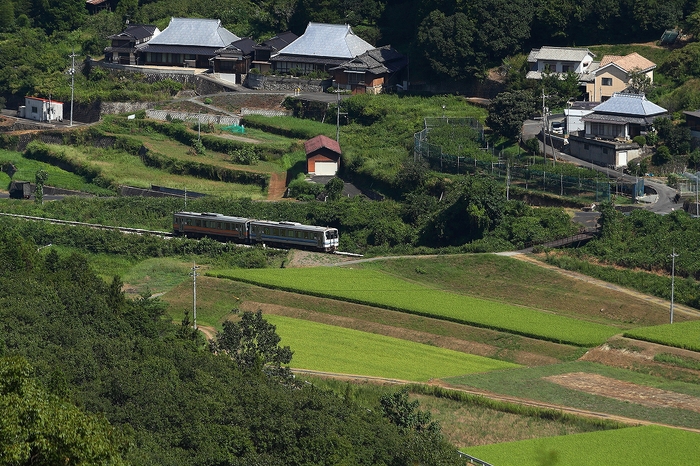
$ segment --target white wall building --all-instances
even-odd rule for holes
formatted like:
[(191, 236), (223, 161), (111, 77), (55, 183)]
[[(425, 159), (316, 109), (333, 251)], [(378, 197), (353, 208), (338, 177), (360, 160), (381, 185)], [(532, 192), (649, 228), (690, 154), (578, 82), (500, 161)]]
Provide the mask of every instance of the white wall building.
[(18, 111), (18, 116), (25, 118), (42, 122), (63, 121), (63, 103), (59, 101), (35, 97), (25, 96), (25, 105), (20, 107)]

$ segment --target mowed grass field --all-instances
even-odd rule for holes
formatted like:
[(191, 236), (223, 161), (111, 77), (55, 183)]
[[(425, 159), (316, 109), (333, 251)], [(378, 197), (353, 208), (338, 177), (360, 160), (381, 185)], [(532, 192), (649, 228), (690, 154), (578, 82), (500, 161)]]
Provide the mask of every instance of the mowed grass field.
[(622, 466), (636, 466), (654, 464), (663, 464), (677, 466), (696, 466), (700, 458), (700, 434), (657, 426), (644, 426), (605, 431), (536, 439), (462, 449), (469, 454), (482, 460), (498, 466), (539, 466), (546, 465), (591, 466), (609, 465)]
[(624, 336), (630, 338), (642, 340), (660, 344), (670, 346), (696, 351), (700, 351), (700, 321), (692, 321), (633, 329), (625, 332)]
[(284, 290), (338, 299), (438, 318), (470, 325), (474, 325), (557, 342), (587, 347), (599, 345), (621, 330), (612, 326), (571, 318), (533, 309), (446, 292), (397, 278), (379, 271), (344, 268), (323, 268), (240, 270), (212, 271), (211, 275)]
[(270, 314), (264, 316), (266, 320), (277, 327), (277, 332), (282, 338), (281, 345), (290, 347), (294, 352), (291, 367), (349, 374), (358, 374), (386, 378), (424, 382), (434, 378), (442, 378), (455, 375), (520, 367), (514, 364), (436, 347), (364, 332)]

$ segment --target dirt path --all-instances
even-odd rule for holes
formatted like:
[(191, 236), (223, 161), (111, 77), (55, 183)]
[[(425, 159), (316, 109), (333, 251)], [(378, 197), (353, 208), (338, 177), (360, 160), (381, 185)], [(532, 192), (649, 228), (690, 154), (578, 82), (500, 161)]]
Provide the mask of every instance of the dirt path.
[(269, 181), (267, 200), (279, 200), (283, 198), (286, 190), (286, 174), (280, 173), (272, 173), (270, 177), (270, 183)]
[[(590, 284), (630, 295), (642, 300), (662, 306), (670, 307), (670, 301), (659, 298), (594, 278), (586, 275), (556, 267), (538, 260), (530, 255), (519, 253), (509, 253), (507, 256), (551, 270), (574, 279), (580, 280)], [(700, 317), (700, 311), (681, 304), (674, 303), (674, 312), (678, 312), (695, 317)]]

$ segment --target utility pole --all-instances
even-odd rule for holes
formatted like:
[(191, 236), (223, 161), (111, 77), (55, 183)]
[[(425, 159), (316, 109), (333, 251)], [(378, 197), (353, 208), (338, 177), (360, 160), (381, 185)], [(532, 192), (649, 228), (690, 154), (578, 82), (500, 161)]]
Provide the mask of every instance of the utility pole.
[(71, 97), (70, 118), (70, 126), (73, 127), (73, 116), (74, 94), (74, 86), (75, 64), (75, 59), (76, 55), (74, 49), (70, 56), (72, 60), (72, 64), (70, 70), (69, 68), (69, 73), (71, 77)]
[(70, 126), (73, 126), (73, 119), (74, 97), (74, 78), (76, 69), (75, 68), (75, 59), (76, 55), (73, 48), (72, 54), (70, 56), (72, 61), (71, 66), (69, 73), (71, 77), (71, 97), (70, 120)]
[(670, 315), (670, 323), (673, 324), (674, 302), (674, 296), (675, 262), (675, 258), (679, 256), (675, 252), (675, 248), (674, 248), (671, 256), (672, 260), (672, 273), (671, 292)]
[[(336, 99), (337, 111), (336, 132), (336, 142), (339, 142), (339, 137), (340, 115), (341, 115), (340, 108), (340, 89), (336, 89)], [(344, 112), (341, 114), (345, 115), (348, 114)]]
[(193, 327), (196, 332), (197, 329), (197, 325), (196, 302), (196, 279), (199, 274), (197, 273), (198, 265), (197, 267), (194, 261), (191, 274), (190, 274), (193, 278)]

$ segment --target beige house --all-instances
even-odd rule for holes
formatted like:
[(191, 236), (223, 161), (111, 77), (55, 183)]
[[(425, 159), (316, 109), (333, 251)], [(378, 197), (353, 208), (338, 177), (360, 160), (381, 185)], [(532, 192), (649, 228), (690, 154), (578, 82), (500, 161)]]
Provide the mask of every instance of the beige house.
[(625, 56), (605, 55), (601, 60), (600, 64), (594, 71), (591, 82), (586, 82), (586, 90), (589, 100), (594, 101), (603, 102), (611, 98), (614, 93), (623, 91), (629, 87), (632, 72), (641, 72), (645, 74), (653, 84), (653, 71), (657, 65), (635, 52)]

